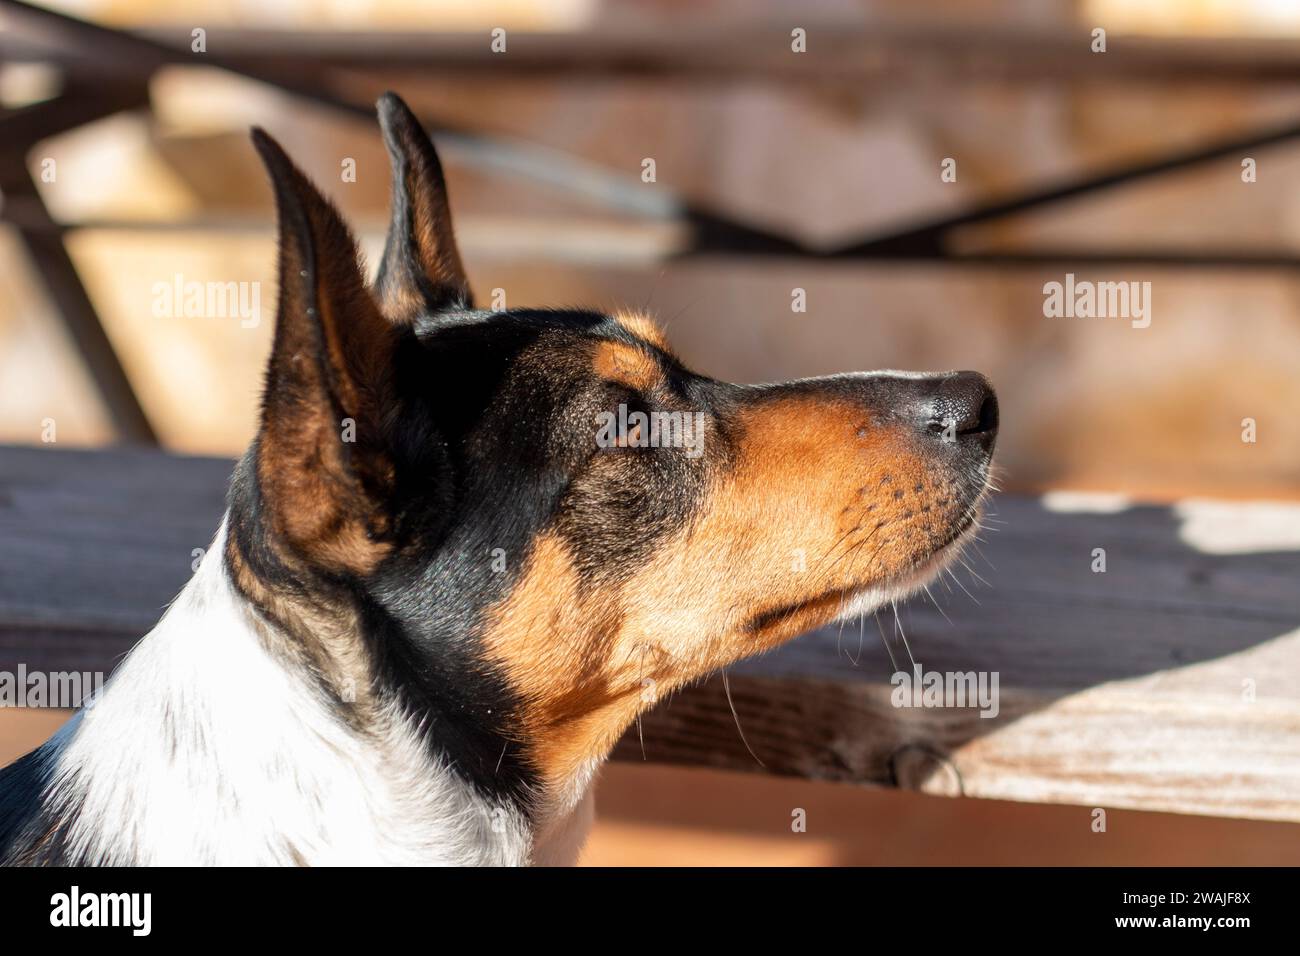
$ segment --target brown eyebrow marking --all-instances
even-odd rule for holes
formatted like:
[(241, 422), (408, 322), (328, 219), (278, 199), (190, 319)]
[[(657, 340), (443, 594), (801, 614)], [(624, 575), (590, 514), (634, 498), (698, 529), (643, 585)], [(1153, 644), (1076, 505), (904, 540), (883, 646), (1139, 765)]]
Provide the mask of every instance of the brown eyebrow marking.
[(665, 351), (671, 351), (670, 347), (661, 328), (651, 319), (643, 314), (627, 311), (621, 311), (614, 314), (613, 318), (621, 325), (629, 331), (654, 346)]
[(624, 384), (639, 390), (651, 390), (661, 379), (662, 371), (658, 362), (647, 350), (620, 342), (606, 340), (597, 344), (593, 358), (593, 366), (597, 374), (606, 379)]

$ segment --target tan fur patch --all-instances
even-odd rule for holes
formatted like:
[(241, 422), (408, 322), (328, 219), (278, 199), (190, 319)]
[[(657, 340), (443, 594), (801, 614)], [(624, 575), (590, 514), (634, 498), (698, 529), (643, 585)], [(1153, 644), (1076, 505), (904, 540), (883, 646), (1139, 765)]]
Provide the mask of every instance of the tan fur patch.
[(614, 314), (615, 320), (641, 339), (665, 351), (670, 351), (670, 347), (662, 330), (652, 319), (642, 314), (628, 311), (621, 311)]
[(628, 699), (629, 689), (637, 686), (627, 671), (630, 662), (613, 660), (609, 653), (618, 641), (622, 623), (613, 602), (580, 602), (577, 572), (563, 542), (555, 535), (544, 535), (535, 544), (523, 578), (493, 616), (486, 645), (487, 656), (502, 665), (524, 702), (524, 738), (532, 745), (546, 782), (557, 787), (579, 767), (597, 741), (613, 742), (639, 709), (634, 696)]
[(370, 573), (389, 552), (392, 546), (381, 538), (387, 529), (383, 512), (376, 508), (359, 478), (349, 472), (339, 453), (341, 423), (335, 423), (325, 410), (315, 406), (303, 409), (293, 422), (280, 421), (264, 430), (258, 458), (258, 479), (274, 506), (268, 509), (269, 518), (278, 531), (306, 556), (329, 568), (360, 574)]
[(612, 341), (602, 341), (596, 347), (593, 359), (593, 366), (597, 374), (604, 379), (621, 383), (642, 391), (650, 391), (661, 379), (661, 370), (656, 358), (641, 349), (624, 343)]

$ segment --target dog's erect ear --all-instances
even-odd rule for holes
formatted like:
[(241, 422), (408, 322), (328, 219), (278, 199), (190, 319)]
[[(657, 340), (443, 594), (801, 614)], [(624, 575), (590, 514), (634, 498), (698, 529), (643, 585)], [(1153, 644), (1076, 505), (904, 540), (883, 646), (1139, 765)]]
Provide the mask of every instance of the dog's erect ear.
[(471, 294), (454, 238), (446, 188), (441, 164), (429, 137), (405, 103), (395, 93), (385, 93), (376, 105), (392, 169), (392, 214), (383, 255), (375, 285), (385, 314), (391, 321), (406, 323), (423, 313), (471, 307)]
[(387, 528), (380, 506), (390, 488), (392, 475), (384, 417), (394, 404), (391, 381), (393, 354), (399, 330), (384, 319), (365, 284), (354, 239), (336, 210), (292, 163), (279, 145), (259, 129), (253, 130), (252, 139), (269, 172), (275, 190), (279, 228), (279, 299), (274, 341), (267, 374), (258, 449), (258, 481), (273, 527), (302, 555), (335, 570), (366, 570), (382, 556)]

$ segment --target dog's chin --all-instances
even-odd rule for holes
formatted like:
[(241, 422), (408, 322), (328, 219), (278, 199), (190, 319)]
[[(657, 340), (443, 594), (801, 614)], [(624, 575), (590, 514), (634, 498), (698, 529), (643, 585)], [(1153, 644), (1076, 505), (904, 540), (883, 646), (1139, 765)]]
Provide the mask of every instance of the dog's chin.
[(970, 513), (964, 521), (955, 528), (950, 538), (915, 566), (884, 581), (871, 583), (848, 593), (842, 604), (842, 611), (834, 616), (829, 623), (855, 620), (884, 606), (907, 599), (923, 588), (953, 562), (967, 543), (978, 534), (982, 508), (977, 508)]
[(975, 507), (954, 529), (947, 540), (909, 568), (886, 579), (827, 592), (805, 601), (766, 612), (748, 622), (746, 629), (753, 635), (761, 635), (765, 643), (769, 645), (826, 625), (857, 618), (875, 611), (881, 607), (908, 598), (927, 584), (955, 559), (965, 544), (978, 533), (981, 508)]

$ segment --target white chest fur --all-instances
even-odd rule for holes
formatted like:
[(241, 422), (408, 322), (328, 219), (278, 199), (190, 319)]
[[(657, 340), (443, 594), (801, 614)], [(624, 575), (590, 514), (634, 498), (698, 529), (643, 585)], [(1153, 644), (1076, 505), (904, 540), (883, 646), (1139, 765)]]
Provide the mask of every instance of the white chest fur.
[(583, 780), (567, 798), (535, 850), (531, 825), (517, 809), (494, 806), (428, 754), (411, 719), (394, 711), (364, 735), (340, 721), (305, 678), (271, 657), (258, 635), (259, 620), (230, 584), (222, 567), (224, 526), (192, 579), (157, 626), (134, 649), (107, 684), (100, 700), (80, 713), (50, 742), (53, 792), (75, 812), (70, 852), (91, 862), (151, 864), (522, 864), (530, 862), (571, 862), (591, 814)]

